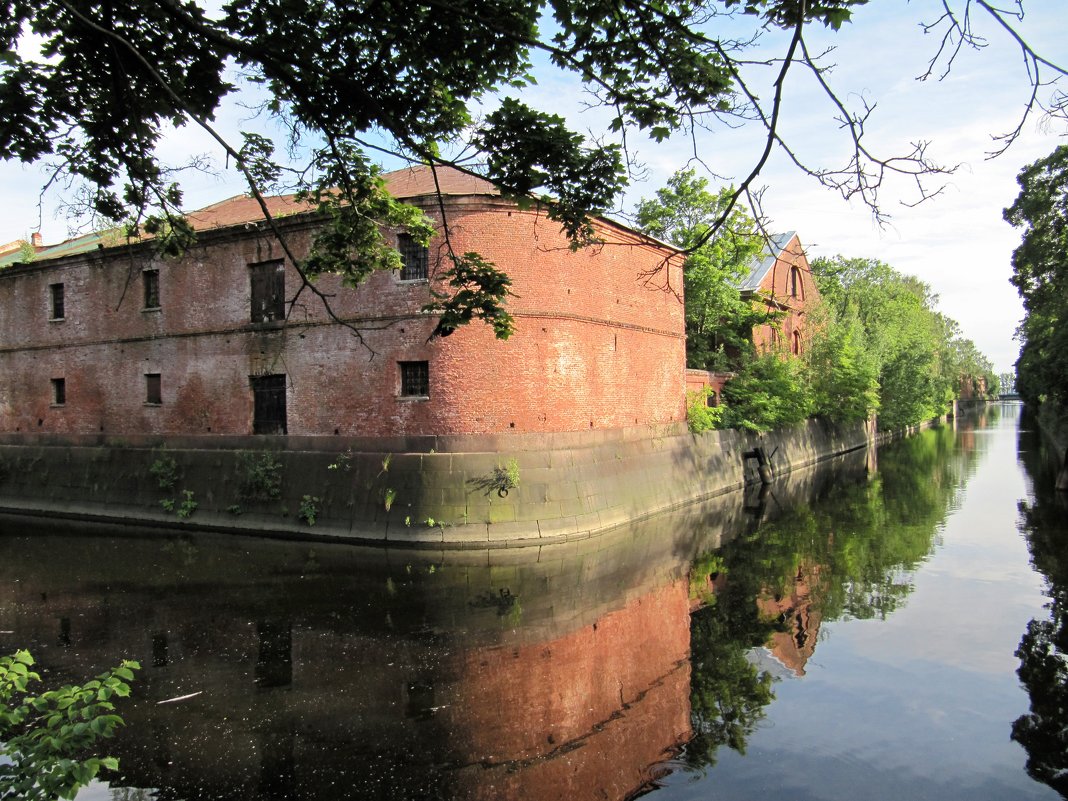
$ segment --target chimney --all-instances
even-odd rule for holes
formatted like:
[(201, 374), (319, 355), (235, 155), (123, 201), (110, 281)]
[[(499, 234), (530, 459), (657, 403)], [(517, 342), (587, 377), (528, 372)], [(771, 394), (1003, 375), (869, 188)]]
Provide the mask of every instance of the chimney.
[(31, 243), (34, 248), (43, 248), (43, 240), (42, 236), (40, 232), (33, 232), (31, 235)]

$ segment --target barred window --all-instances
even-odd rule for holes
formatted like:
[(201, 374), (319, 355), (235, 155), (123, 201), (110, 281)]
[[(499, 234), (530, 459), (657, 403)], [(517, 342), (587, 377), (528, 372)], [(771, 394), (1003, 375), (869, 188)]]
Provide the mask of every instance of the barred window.
[(429, 397), (429, 366), (427, 361), (414, 361), (412, 362), (399, 362), (401, 382), (400, 397)]
[(159, 283), (159, 270), (145, 270), (142, 272), (143, 288), (143, 309), (156, 309), (160, 307)]
[(428, 276), (428, 248), (418, 243), (411, 235), (401, 233), (398, 237), (398, 250), (403, 264), (399, 276), (401, 280), (426, 280)]
[(65, 405), (66, 399), (65, 378), (51, 378), (52, 394), (52, 405), (59, 406)]

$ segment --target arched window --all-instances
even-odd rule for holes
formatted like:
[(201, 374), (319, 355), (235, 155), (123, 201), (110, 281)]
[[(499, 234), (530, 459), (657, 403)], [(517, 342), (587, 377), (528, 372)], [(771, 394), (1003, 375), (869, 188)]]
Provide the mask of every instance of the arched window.
[(794, 330), (792, 333), (792, 352), (794, 355), (799, 356), (803, 353), (803, 340), (800, 331)]
[(791, 297), (804, 300), (804, 285), (801, 270), (795, 266), (791, 268), (789, 279), (789, 289)]

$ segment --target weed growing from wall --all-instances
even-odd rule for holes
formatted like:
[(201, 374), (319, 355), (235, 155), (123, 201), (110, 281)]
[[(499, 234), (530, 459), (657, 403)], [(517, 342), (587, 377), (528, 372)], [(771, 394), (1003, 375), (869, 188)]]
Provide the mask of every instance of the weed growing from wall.
[(321, 502), (321, 498), (305, 494), (302, 498), (297, 516), (309, 526), (314, 526), (319, 514), (319, 505)]
[(278, 499), (281, 495), (282, 473), (282, 464), (270, 452), (257, 452), (242, 451), (238, 457), (239, 493), (242, 499), (266, 501)]

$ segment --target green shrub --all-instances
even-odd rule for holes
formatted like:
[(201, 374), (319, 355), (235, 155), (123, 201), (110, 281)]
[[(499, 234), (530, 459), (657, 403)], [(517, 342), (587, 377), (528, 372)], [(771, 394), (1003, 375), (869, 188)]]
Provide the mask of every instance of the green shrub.
[(258, 453), (245, 451), (238, 454), (239, 492), (242, 499), (267, 501), (277, 499), (281, 496), (282, 464), (269, 452)]
[(708, 406), (708, 400), (714, 396), (714, 390), (711, 386), (702, 389), (687, 392), (687, 422), (689, 429), (692, 433), (700, 433), (705, 431), (719, 429), (724, 427), (725, 407), (721, 405), (713, 406)]
[(801, 360), (772, 351), (758, 356), (743, 366), (733, 379), (725, 385), (722, 395), (726, 402), (724, 426), (762, 433), (774, 429), (798, 425), (808, 418), (812, 410), (812, 398)]

